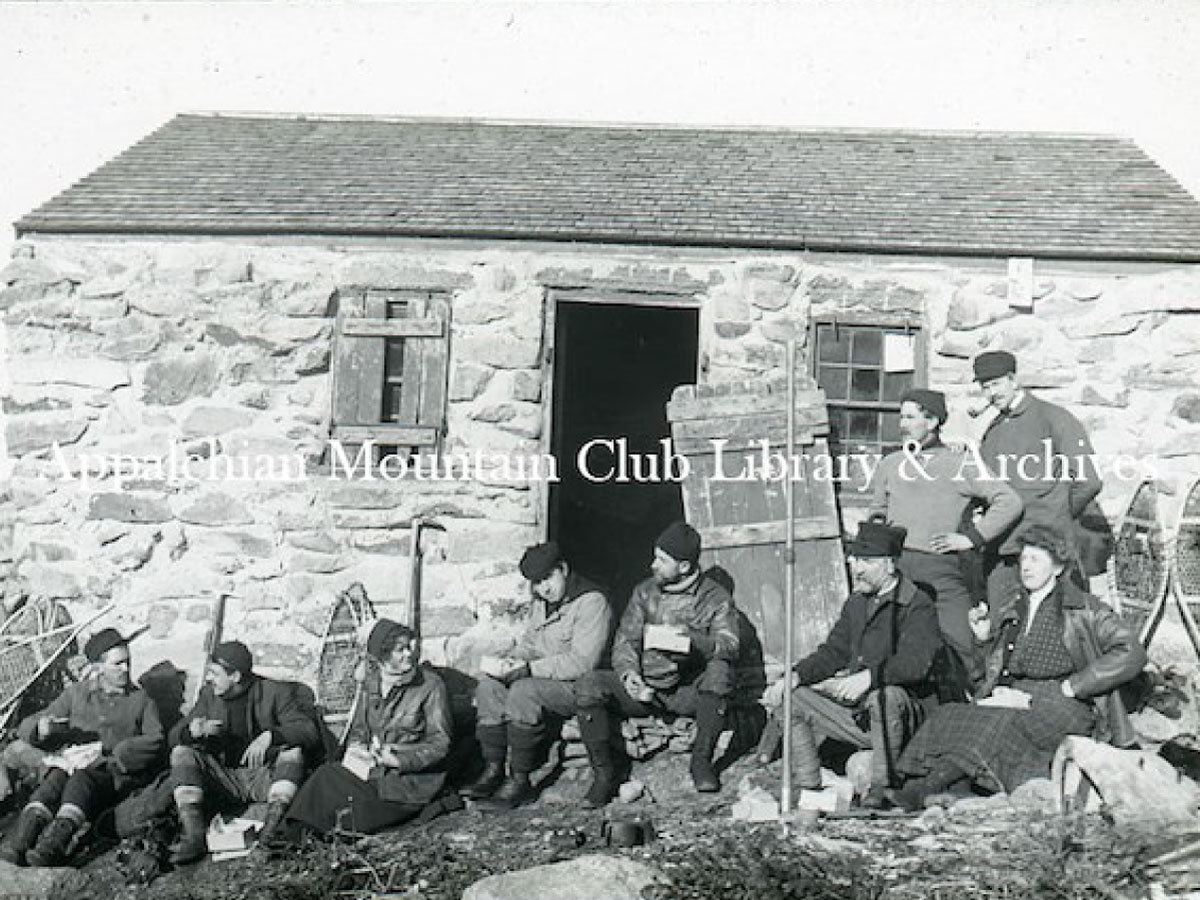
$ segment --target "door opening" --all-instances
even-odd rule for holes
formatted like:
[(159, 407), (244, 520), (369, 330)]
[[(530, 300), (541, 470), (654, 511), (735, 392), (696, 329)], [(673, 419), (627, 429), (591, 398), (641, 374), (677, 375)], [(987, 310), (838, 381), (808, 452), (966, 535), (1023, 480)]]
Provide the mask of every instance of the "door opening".
[[(676, 385), (696, 383), (699, 313), (698, 308), (559, 301), (556, 312), (551, 448), (559, 462), (560, 482), (551, 486), (549, 498), (549, 532), (578, 571), (609, 588), (619, 612), (633, 586), (648, 574), (654, 538), (668, 523), (684, 516), (680, 485), (668, 479), (661, 441), (671, 434), (664, 409)], [(629, 464), (627, 481), (618, 481), (622, 439)], [(644, 480), (632, 480), (635, 457)], [(588, 446), (585, 471), (579, 464), (580, 451)], [(655, 458), (658, 462), (657, 479), (648, 477)]]

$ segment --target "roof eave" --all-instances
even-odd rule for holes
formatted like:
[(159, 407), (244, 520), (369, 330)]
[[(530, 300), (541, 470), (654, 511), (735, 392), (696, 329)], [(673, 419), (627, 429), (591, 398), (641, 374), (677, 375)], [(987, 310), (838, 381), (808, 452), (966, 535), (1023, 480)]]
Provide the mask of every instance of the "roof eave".
[(988, 246), (963, 244), (949, 245), (808, 239), (679, 236), (663, 235), (641, 235), (617, 232), (543, 232), (497, 229), (418, 229), (354, 227), (296, 228), (273, 226), (210, 226), (194, 229), (148, 225), (117, 225), (94, 223), (44, 223), (29, 215), (14, 224), (17, 237), (66, 236), (227, 237), (293, 237), (324, 238), (335, 237), (480, 240), (537, 243), (583, 243), (634, 246), (650, 246), (822, 252), (889, 255), (988, 258), (1028, 257), (1041, 259), (1173, 263), (1200, 263), (1200, 250), (1163, 249), (1159, 250), (1131, 249), (1107, 250)]

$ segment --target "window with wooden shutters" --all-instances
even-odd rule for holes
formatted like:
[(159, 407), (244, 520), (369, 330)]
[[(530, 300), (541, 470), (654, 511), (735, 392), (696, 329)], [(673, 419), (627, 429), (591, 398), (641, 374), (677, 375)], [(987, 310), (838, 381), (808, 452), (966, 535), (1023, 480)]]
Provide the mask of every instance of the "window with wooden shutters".
[(377, 458), (392, 453), (437, 452), (444, 430), (448, 369), (450, 301), (444, 292), (401, 290), (367, 290), (339, 295), (333, 388), (333, 436), (353, 459), (362, 444), (374, 440)]
[[(899, 448), (902, 442), (899, 430), (900, 397), (911, 388), (924, 385), (924, 341), (921, 329), (905, 319), (839, 318), (813, 320), (810, 338), (812, 373), (826, 396), (830, 426), (830, 452), (834, 457), (852, 454), (885, 455)], [(869, 495), (858, 489), (866, 487), (863, 467), (854, 464), (846, 471), (851, 480), (841, 484), (841, 502), (869, 501)]]

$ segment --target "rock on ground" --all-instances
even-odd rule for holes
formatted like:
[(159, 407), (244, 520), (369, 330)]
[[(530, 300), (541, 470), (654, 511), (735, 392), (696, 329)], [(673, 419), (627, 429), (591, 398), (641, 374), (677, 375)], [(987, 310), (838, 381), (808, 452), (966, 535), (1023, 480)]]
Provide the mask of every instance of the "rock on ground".
[(0, 862), (0, 898), (9, 897), (18, 897), (27, 900), (49, 900), (65, 896), (82, 888), (86, 881), (85, 876), (78, 871), (68, 868), (26, 868), (14, 866), (6, 862)]
[(487, 877), (470, 886), (462, 895), (462, 900), (641, 900), (643, 888), (666, 881), (665, 877), (653, 867), (622, 857), (594, 854), (576, 858), (570, 861)]

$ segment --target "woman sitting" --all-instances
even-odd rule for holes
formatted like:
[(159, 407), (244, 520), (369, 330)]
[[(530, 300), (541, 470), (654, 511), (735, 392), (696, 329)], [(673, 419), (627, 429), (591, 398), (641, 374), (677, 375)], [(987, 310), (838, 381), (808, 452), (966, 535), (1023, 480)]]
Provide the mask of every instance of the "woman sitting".
[(1141, 672), (1147, 656), (1136, 635), (1110, 608), (1062, 576), (1070, 560), (1068, 547), (1059, 533), (1044, 526), (1030, 526), (1022, 535), (1019, 565), (1022, 589), (998, 601), (991, 617), (973, 615), (971, 625), (988, 658), (984, 680), (973, 703), (942, 705), (921, 727), (902, 755), (898, 768), (910, 778), (891, 798), (910, 811), (921, 808), (927, 798), (968, 780), (987, 791), (1011, 791), (1029, 779), (1048, 776), (1055, 751), (1066, 735), (1088, 735), (1122, 748), (1135, 744), (1135, 736), (1117, 689)]
[(304, 783), (288, 810), (286, 833), (294, 836), (305, 830), (325, 835), (335, 830), (358, 834), (374, 833), (413, 819), (442, 789), (446, 776), (442, 766), (450, 748), (452, 725), (448, 695), (442, 679), (430, 669), (418, 666), (418, 645), (413, 631), (404, 625), (383, 618), (374, 625), (367, 642), (368, 661), (363, 692), (351, 727), (350, 740), (343, 762), (325, 763)]

